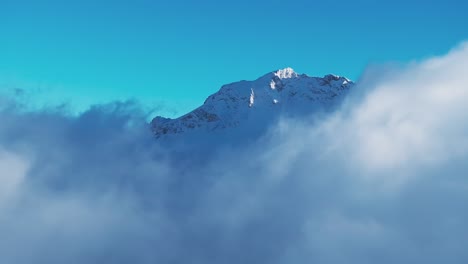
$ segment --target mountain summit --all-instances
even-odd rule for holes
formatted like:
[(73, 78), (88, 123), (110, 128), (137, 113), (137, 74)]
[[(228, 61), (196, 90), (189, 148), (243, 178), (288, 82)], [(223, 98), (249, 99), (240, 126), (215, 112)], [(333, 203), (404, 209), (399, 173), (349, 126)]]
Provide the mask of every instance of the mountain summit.
[(293, 78), (298, 76), (298, 75), (292, 68), (288, 67), (288, 68), (281, 69), (274, 72), (275, 76), (276, 76), (281, 79)]
[(355, 83), (346, 78), (330, 74), (323, 77), (311, 77), (305, 74), (298, 74), (291, 67), (271, 72), (253, 81), (240, 81), (222, 86), (220, 90), (207, 98), (202, 106), (178, 118), (174, 119), (159, 117), (154, 118), (151, 123), (152, 129), (156, 137), (174, 134), (185, 133), (193, 131), (216, 131), (228, 128), (247, 126), (260, 126), (268, 123), (281, 115), (288, 115), (292, 116), (310, 114), (319, 109), (326, 109), (338, 103), (343, 96)]

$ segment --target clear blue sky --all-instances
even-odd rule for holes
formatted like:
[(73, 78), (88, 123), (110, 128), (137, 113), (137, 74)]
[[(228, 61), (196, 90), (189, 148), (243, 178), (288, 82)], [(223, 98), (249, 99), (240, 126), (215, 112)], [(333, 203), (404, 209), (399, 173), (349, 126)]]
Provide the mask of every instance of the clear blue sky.
[(80, 109), (90, 104), (122, 99), (135, 98), (150, 106), (163, 104), (167, 107), (161, 113), (168, 115), (177, 115), (196, 107), (210, 94), (214, 92), (223, 84), (243, 79), (253, 79), (274, 69), (291, 66), (298, 72), (314, 75), (333, 73), (357, 79), (366, 65), (393, 61), (404, 62), (444, 53), (461, 41), (468, 38), (468, 2), (459, 0), (411, 1), (311, 1), (299, 0), (285, 1), (271, 0), (267, 1), (243, 0), (234, 1), (202, 0), (195, 1), (169, 0), (94, 1), (88, 0), (73, 1), (53, 0), (32, 1), (18, 0), (0, 0), (0, 91), (22, 88), (38, 102), (52, 104), (65, 101)]

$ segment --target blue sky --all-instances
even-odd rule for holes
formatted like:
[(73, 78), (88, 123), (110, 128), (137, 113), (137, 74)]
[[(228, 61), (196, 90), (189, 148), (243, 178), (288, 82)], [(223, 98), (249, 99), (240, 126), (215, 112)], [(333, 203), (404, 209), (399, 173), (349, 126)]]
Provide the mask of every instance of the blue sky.
[(46, 1), (0, 0), (0, 88), (2, 92), (18, 88), (25, 90), (31, 102), (49, 105), (66, 102), (78, 110), (86, 108), (90, 104), (134, 98), (151, 107), (163, 106), (159, 113), (171, 116), (181, 114), (201, 104), (206, 97), (217, 90), (223, 84), (243, 79), (254, 79), (272, 70), (289, 66), (299, 72), (315, 75), (334, 73), (356, 80), (367, 65), (391, 62), (407, 62), (445, 53), (459, 42), (468, 38), (467, 2), (448, 0), (423, 4), (419, 1), (393, 1), (384, 3), (375, 1), (248, 1), (244, 0), (227, 2), (209, 0), (189, 1), (136, 0), (132, 1)]

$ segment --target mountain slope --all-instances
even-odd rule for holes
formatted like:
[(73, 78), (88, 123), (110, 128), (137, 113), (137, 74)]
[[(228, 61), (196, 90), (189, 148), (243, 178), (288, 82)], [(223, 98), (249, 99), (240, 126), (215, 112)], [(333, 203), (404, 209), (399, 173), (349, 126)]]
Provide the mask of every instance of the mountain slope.
[(337, 104), (343, 96), (354, 84), (349, 79), (331, 74), (323, 77), (312, 77), (294, 72), (292, 68), (285, 68), (267, 74), (253, 81), (241, 81), (222, 86), (220, 90), (207, 98), (202, 106), (176, 119), (172, 119), (156, 116), (151, 123), (152, 129), (156, 137), (198, 131), (217, 131), (229, 128), (255, 125), (256, 126), (263, 126), (271, 122), (280, 115), (297, 115), (310, 114), (319, 109), (325, 109)]

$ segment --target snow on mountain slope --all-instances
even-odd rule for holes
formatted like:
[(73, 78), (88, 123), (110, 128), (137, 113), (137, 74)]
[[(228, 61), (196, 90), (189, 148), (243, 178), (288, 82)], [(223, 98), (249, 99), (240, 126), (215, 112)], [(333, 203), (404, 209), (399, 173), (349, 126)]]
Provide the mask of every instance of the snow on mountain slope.
[(308, 114), (319, 108), (325, 108), (336, 104), (342, 96), (346, 92), (355, 84), (349, 79), (331, 74), (323, 77), (311, 77), (304, 74), (298, 74), (291, 68), (285, 68), (267, 74), (253, 81), (241, 81), (222, 86), (220, 90), (207, 98), (202, 106), (176, 119), (157, 117), (152, 120), (151, 125), (156, 138), (167, 135), (183, 133), (194, 131), (213, 131), (253, 124), (257, 125), (266, 123), (284, 113), (291, 115)]

